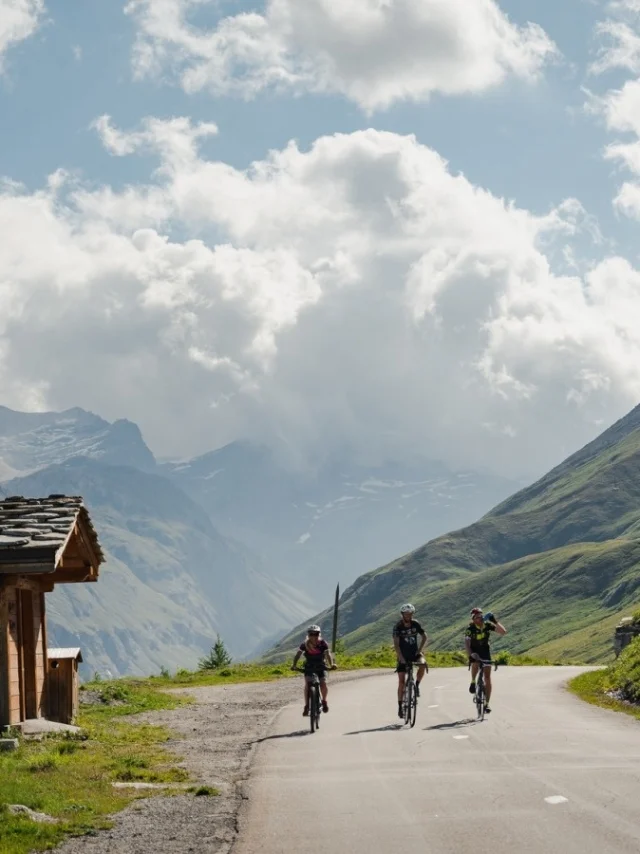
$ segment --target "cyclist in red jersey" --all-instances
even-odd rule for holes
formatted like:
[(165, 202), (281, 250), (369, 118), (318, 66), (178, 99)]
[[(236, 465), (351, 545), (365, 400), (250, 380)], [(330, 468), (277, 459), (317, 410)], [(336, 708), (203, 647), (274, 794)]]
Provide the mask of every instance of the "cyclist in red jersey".
[(312, 674), (316, 673), (319, 678), (323, 713), (329, 713), (329, 707), (327, 702), (328, 694), (328, 687), (326, 681), (326, 673), (327, 663), (332, 670), (336, 668), (329, 646), (321, 636), (321, 630), (319, 626), (313, 625), (307, 629), (307, 637), (296, 652), (293, 662), (292, 669), (296, 669), (297, 663), (301, 657), (305, 657), (304, 669), (305, 679), (303, 716), (309, 716), (309, 686)]

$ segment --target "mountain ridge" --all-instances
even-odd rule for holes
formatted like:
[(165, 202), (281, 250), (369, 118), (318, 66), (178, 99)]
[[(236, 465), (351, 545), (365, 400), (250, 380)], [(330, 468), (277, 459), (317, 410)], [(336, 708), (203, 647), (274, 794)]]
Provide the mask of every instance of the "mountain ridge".
[[(341, 596), (341, 633), (349, 649), (360, 650), (372, 642), (382, 642), (400, 601), (410, 600), (426, 609), (437, 648), (459, 643), (469, 607), (483, 602), (516, 628), (510, 634), (510, 644), (518, 653), (554, 642), (565, 630), (580, 631), (591, 619), (604, 620), (640, 598), (640, 406), (636, 408), (535, 483), (514, 494), (471, 525), (432, 540), (417, 549), (358, 578)], [(266, 654), (268, 659), (286, 655), (302, 629), (299, 625)], [(522, 613), (526, 602), (538, 625), (538, 637), (532, 637)], [(326, 609), (311, 619), (329, 624), (331, 609)]]

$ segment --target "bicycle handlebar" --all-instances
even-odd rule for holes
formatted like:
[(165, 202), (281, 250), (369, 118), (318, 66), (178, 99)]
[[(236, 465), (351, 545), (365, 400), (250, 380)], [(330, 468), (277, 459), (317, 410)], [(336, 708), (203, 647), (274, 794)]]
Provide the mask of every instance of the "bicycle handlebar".
[[(306, 671), (302, 668), (297, 666), (295, 667), (291, 667), (291, 671), (299, 672), (304, 674)], [(337, 669), (337, 665), (335, 663), (334, 665), (326, 669), (336, 670)]]

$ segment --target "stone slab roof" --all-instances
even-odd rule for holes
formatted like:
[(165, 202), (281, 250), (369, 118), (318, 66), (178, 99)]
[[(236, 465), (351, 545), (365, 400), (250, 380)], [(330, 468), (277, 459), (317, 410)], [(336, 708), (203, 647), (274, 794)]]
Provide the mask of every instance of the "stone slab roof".
[(51, 495), (47, 498), (32, 499), (19, 496), (8, 497), (0, 502), (0, 573), (4, 564), (46, 564), (51, 566), (38, 570), (53, 572), (58, 559), (78, 519), (83, 523), (82, 527), (99, 561), (105, 560), (97, 536), (81, 496)]

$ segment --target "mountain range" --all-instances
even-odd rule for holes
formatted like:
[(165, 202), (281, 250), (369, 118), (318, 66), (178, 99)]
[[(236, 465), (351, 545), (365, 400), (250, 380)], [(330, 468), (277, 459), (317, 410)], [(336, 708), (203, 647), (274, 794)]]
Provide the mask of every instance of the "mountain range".
[(477, 518), (478, 514), (514, 491), (517, 482), (486, 474), (461, 470), (456, 472), (434, 461), (391, 462), (373, 467), (359, 466), (346, 459), (334, 459), (313, 470), (286, 469), (268, 448), (237, 442), (189, 461), (163, 465), (162, 472), (204, 508), (220, 532), (250, 547), (280, 577), (304, 591), (318, 607), (338, 582), (348, 583), (363, 572), (422, 543), (425, 539)]
[[(460, 649), (471, 606), (490, 608), (509, 629), (508, 640), (500, 642), (512, 651), (591, 662), (600, 661), (611, 654), (611, 632), (621, 614), (635, 610), (640, 599), (640, 406), (597, 438), (532, 485), (517, 492), (473, 524), (435, 538), (402, 557), (360, 576), (341, 596), (339, 632), (348, 650), (360, 651), (390, 640), (391, 626), (403, 601), (413, 601), (426, 625), (434, 649)], [(275, 660), (288, 655), (304, 628), (300, 625), (280, 641), (265, 657)], [(316, 615), (314, 621), (330, 626), (331, 608)]]
[(289, 470), (266, 448), (238, 442), (191, 460), (158, 463), (135, 424), (123, 418), (112, 423), (79, 407), (58, 413), (20, 413), (0, 406), (0, 480), (5, 494), (43, 497), (54, 492), (83, 495), (108, 556), (98, 584), (61, 586), (48, 598), (50, 643), (82, 646), (85, 661), (84, 676), (95, 671), (113, 675), (154, 673), (160, 668), (192, 667), (220, 633), (234, 657), (243, 657), (270, 647), (284, 631), (320, 607), (337, 580), (347, 584), (367, 568), (451, 527), (465, 523), (514, 490), (513, 482), (485, 474), (451, 471), (441, 464), (421, 461), (368, 468), (334, 460), (314, 472)]

